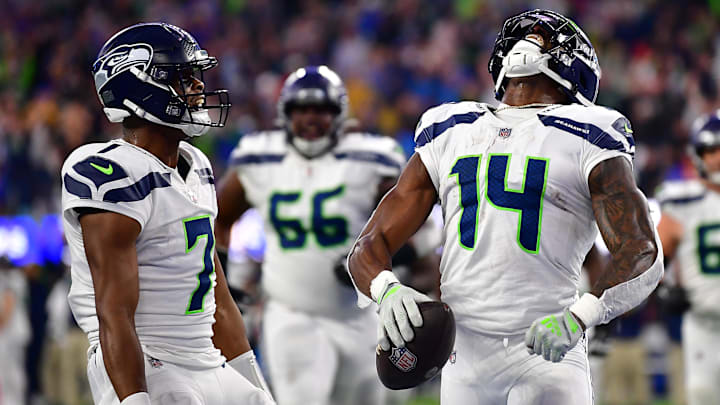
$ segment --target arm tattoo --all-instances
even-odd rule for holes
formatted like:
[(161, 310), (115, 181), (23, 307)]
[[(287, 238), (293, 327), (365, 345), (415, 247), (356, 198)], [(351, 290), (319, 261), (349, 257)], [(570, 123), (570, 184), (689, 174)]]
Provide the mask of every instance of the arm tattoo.
[(611, 262), (595, 283), (590, 292), (599, 298), (604, 290), (634, 278), (649, 268), (653, 263), (657, 254), (657, 248), (647, 203), (643, 195), (636, 187), (630, 164), (622, 156), (600, 162), (590, 173), (588, 180), (592, 201), (592, 206), (599, 229), (612, 257)]

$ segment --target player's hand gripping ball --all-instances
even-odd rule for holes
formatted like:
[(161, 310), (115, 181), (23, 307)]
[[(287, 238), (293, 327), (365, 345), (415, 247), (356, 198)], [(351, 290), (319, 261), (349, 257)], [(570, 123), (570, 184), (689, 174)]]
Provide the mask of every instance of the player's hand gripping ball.
[(411, 388), (431, 379), (438, 374), (447, 361), (454, 347), (455, 335), (455, 322), (453, 312), (447, 304), (436, 301), (418, 302), (419, 309), (423, 319), (422, 327), (413, 327), (414, 337), (401, 348), (391, 345), (388, 350), (384, 350), (379, 344), (376, 350), (376, 368), (381, 382), (388, 388), (395, 390)]

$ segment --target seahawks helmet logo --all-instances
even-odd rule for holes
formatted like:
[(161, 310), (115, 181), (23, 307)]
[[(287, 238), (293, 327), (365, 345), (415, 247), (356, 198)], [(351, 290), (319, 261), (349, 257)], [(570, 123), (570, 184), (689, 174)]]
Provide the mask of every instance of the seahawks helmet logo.
[(153, 55), (153, 50), (150, 45), (142, 43), (121, 45), (106, 54), (95, 62), (94, 68), (96, 89), (99, 91), (104, 85), (104, 84), (115, 76), (129, 69), (134, 66), (140, 70), (145, 71), (151, 63)]

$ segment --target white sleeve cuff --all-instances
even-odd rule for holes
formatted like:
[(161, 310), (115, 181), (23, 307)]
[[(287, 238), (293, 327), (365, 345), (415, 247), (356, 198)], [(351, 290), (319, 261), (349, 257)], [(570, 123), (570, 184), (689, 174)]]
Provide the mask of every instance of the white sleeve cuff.
[(270, 394), (270, 391), (264, 378), (259, 368), (253, 351), (250, 350), (228, 361), (227, 364), (243, 376), (256, 387)]
[(603, 320), (605, 311), (602, 304), (599, 299), (592, 294), (588, 293), (584, 293), (580, 299), (570, 306), (570, 310), (585, 326), (586, 330), (598, 324)]
[(138, 392), (128, 396), (119, 403), (122, 405), (151, 405), (150, 397), (147, 392)]
[(399, 283), (398, 278), (389, 270), (382, 270), (371, 282), (370, 287), (371, 297), (376, 303), (380, 300), (390, 284), (395, 283)]

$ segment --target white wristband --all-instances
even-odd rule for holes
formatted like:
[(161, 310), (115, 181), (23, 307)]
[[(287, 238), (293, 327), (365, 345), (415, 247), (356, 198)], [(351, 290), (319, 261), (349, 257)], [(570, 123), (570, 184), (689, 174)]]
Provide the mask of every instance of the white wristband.
[(255, 386), (261, 389), (270, 395), (270, 391), (264, 378), (259, 368), (253, 351), (249, 350), (227, 362), (227, 364), (243, 376)]
[(119, 403), (122, 405), (151, 405), (150, 397), (147, 392), (137, 392), (126, 397)]
[(383, 270), (371, 281), (370, 288), (371, 297), (377, 304), (381, 298), (387, 288), (391, 283), (399, 283), (398, 278), (389, 270)]
[(570, 311), (581, 320), (587, 329), (598, 324), (603, 320), (605, 311), (603, 306), (599, 299), (592, 294), (588, 293), (584, 293), (581, 298), (569, 307)]

